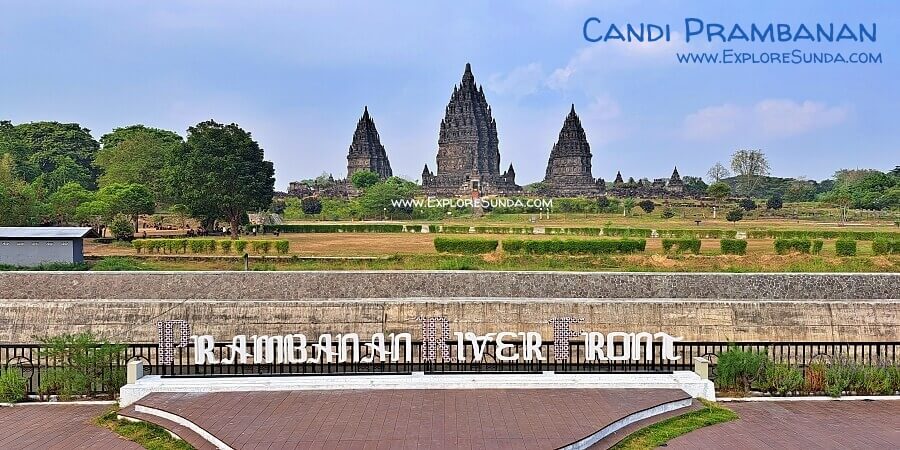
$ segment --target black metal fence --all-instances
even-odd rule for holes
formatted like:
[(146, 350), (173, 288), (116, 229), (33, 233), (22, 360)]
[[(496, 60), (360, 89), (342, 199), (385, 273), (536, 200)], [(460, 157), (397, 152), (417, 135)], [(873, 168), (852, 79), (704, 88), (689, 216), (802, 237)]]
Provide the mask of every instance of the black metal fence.
[[(120, 358), (99, 370), (124, 372), (127, 361), (139, 360), (144, 363), (145, 374), (175, 377), (290, 375), (317, 375), (396, 374), (423, 372), (434, 374), (480, 373), (539, 373), (545, 371), (564, 373), (665, 373), (681, 370), (693, 370), (693, 357), (704, 357), (710, 360), (713, 378), (717, 356), (731, 345), (767, 354), (772, 361), (787, 364), (804, 369), (812, 363), (846, 362), (867, 365), (900, 364), (900, 342), (738, 342), (674, 342), (674, 353), (681, 358), (675, 361), (662, 359), (662, 345), (658, 342), (653, 343), (652, 360), (645, 359), (620, 361), (588, 361), (584, 341), (570, 341), (568, 358), (554, 359), (553, 342), (542, 342), (539, 353), (547, 360), (526, 360), (522, 357), (514, 361), (503, 361), (498, 358), (496, 343), (485, 344), (484, 357), (478, 362), (471, 362), (474, 349), (467, 343), (462, 351), (463, 361), (457, 358), (459, 349), (457, 341), (448, 341), (450, 360), (431, 362), (425, 358), (425, 346), (419, 341), (410, 342), (412, 361), (394, 362), (345, 362), (289, 363), (285, 362), (253, 363), (253, 357), (245, 364), (210, 363), (194, 364), (194, 347), (175, 348), (174, 361), (170, 364), (161, 364), (158, 346), (154, 343), (126, 345)], [(43, 377), (48, 371), (66, 364), (48, 357), (38, 344), (0, 344), (0, 364), (5, 368), (21, 369), (29, 384), (29, 394), (37, 393)], [(216, 343), (213, 354), (218, 362), (229, 354), (228, 343)], [(524, 351), (522, 342), (510, 342), (512, 349), (505, 351), (507, 355), (514, 351), (522, 355)], [(371, 357), (370, 350), (362, 346), (360, 358)], [(97, 392), (109, 392), (109, 386), (96, 385)], [(620, 341), (611, 354), (623, 354)]]

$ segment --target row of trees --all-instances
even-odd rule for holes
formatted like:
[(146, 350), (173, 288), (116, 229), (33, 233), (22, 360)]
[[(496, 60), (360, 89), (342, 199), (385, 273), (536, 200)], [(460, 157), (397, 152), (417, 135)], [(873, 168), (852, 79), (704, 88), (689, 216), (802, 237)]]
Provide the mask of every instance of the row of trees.
[(1, 225), (73, 224), (78, 223), (96, 226), (111, 222), (117, 215), (126, 215), (137, 226), (138, 216), (162, 210), (175, 210), (198, 219), (208, 228), (218, 221), (228, 222), (235, 237), (246, 212), (265, 209), (270, 206), (274, 187), (274, 166), (264, 159), (263, 150), (247, 131), (235, 124), (225, 125), (210, 120), (188, 128), (186, 140), (174, 132), (137, 125), (117, 129), (95, 141), (88, 130), (76, 124), (43, 122), (14, 125), (9, 122), (0, 122), (0, 207), (4, 212), (0, 217)]

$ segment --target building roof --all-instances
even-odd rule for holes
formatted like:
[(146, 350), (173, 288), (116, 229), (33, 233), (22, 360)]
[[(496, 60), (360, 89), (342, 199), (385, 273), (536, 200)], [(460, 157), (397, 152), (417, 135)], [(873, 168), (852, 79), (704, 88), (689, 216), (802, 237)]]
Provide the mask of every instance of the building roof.
[(0, 227), (0, 238), (13, 239), (69, 239), (91, 237), (98, 237), (91, 227)]

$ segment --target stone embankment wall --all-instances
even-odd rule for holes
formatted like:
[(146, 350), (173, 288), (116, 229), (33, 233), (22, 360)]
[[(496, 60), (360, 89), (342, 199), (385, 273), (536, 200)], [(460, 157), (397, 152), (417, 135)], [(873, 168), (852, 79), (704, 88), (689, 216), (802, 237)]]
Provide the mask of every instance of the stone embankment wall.
[(538, 331), (552, 336), (547, 319), (566, 316), (585, 319), (578, 329), (596, 331), (663, 331), (693, 341), (900, 341), (900, 274), (674, 274), (504, 272), (200, 272), (76, 273), (0, 272), (0, 342), (30, 342), (37, 336), (91, 330), (114, 339), (133, 342), (155, 342), (157, 320), (188, 319), (197, 334), (211, 334), (222, 340), (236, 334), (335, 333), (418, 332), (417, 316), (446, 316), (453, 331), (493, 332), (502, 331)]

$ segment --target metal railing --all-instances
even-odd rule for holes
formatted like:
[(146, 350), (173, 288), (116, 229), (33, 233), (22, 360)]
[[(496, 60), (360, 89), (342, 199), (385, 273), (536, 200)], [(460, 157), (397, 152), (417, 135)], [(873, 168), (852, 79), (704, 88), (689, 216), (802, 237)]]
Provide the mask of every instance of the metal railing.
[[(831, 363), (838, 362), (871, 365), (900, 364), (900, 342), (675, 342), (674, 353), (681, 358), (676, 361), (662, 359), (661, 342), (654, 343), (651, 361), (643, 359), (622, 361), (588, 361), (584, 341), (570, 341), (568, 358), (557, 360), (554, 356), (552, 341), (542, 343), (539, 350), (545, 360), (526, 360), (502, 361), (498, 359), (496, 343), (485, 343), (484, 356), (480, 362), (472, 362), (473, 347), (467, 343), (462, 351), (463, 361), (457, 359), (459, 349), (457, 341), (448, 341), (450, 360), (444, 361), (439, 355), (436, 362), (425, 359), (425, 348), (421, 342), (413, 341), (411, 345), (412, 360), (400, 362), (346, 362), (288, 363), (284, 362), (258, 363), (235, 364), (216, 363), (194, 364), (194, 346), (175, 349), (174, 361), (170, 364), (160, 364), (160, 353), (156, 343), (127, 344), (119, 358), (98, 370), (123, 372), (128, 361), (139, 360), (144, 363), (145, 374), (169, 377), (212, 377), (278, 375), (336, 375), (426, 373), (432, 374), (483, 373), (537, 373), (548, 371), (563, 373), (668, 373), (679, 370), (693, 370), (693, 357), (705, 357), (710, 360), (711, 377), (715, 376), (716, 357), (731, 345), (744, 349), (766, 353), (771, 361), (804, 369), (812, 363)], [(0, 367), (20, 370), (27, 380), (29, 394), (36, 394), (46, 372), (67, 364), (48, 357), (39, 344), (0, 344)], [(213, 353), (218, 361), (228, 356), (228, 343), (216, 343)], [(520, 342), (510, 342), (512, 350), (522, 355), (524, 345)], [(110, 388), (100, 382), (93, 387), (98, 392), (108, 392)], [(614, 354), (623, 354), (620, 341), (613, 348)], [(368, 350), (362, 346), (360, 357), (371, 356)]]

